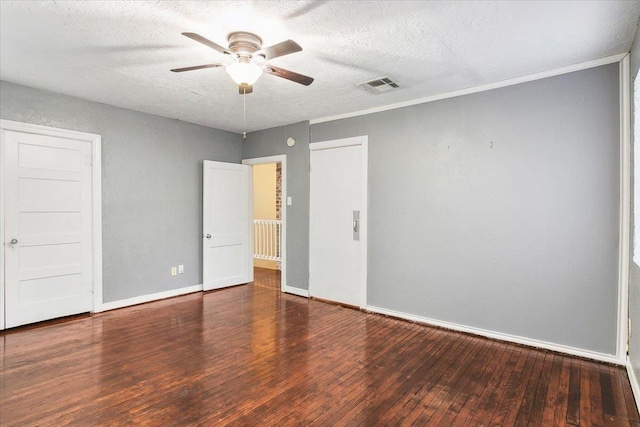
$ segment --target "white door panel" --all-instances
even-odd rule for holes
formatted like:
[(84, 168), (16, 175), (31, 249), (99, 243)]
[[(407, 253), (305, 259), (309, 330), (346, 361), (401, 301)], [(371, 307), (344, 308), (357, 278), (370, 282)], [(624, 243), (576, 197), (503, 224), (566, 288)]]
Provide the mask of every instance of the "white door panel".
[(88, 311), (92, 309), (92, 159), (92, 148), (89, 142), (71, 139), (4, 130), (4, 198), (5, 298), (6, 327), (10, 327)]
[[(363, 144), (356, 144), (318, 149), (311, 148), (310, 231), (310, 295), (320, 298), (357, 306), (365, 306), (366, 266), (366, 172), (366, 151)], [(355, 237), (354, 228), (359, 228), (360, 236)], [(359, 221), (355, 221), (354, 212), (359, 213)]]
[(251, 282), (253, 278), (252, 235), (251, 231), (252, 221), (252, 171), (251, 166), (211, 161), (204, 161), (203, 196), (203, 289), (208, 290)]

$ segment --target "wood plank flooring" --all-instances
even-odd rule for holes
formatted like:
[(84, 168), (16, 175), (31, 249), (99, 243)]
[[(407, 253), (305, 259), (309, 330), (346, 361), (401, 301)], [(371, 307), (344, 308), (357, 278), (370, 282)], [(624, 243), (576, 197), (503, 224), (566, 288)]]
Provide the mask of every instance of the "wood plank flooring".
[(280, 293), (279, 278), (258, 270), (255, 283), (207, 293), (200, 293), (65, 321), (6, 331), (0, 335), (0, 426), (190, 425), (277, 426), (523, 426), (638, 426), (640, 422), (625, 369), (397, 320)]

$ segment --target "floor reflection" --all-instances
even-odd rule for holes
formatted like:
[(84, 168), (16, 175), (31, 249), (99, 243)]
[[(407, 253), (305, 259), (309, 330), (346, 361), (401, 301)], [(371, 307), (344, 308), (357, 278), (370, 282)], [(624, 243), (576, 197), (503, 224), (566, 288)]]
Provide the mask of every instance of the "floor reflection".
[[(607, 366), (380, 316), (282, 293), (277, 272), (257, 271), (254, 283), (203, 293), (197, 293), (85, 317), (0, 332), (0, 426), (117, 425), (250, 425), (273, 426), (306, 425), (463, 425), (477, 419), (492, 425), (514, 425), (520, 406), (527, 404), (539, 419), (543, 411), (561, 406), (568, 413), (567, 396), (540, 395), (534, 406), (524, 387), (531, 381), (521, 366), (526, 363), (527, 372), (536, 372), (535, 383), (542, 380), (581, 395), (571, 405), (592, 405), (593, 401), (576, 389), (571, 375), (565, 377), (561, 372), (578, 372), (587, 390), (609, 387), (607, 408), (616, 408), (612, 425), (629, 425), (629, 419), (640, 419), (632, 406), (629, 412), (624, 399), (632, 394), (623, 368)], [(504, 392), (517, 386), (519, 396)]]
[[(101, 358), (101, 392), (97, 402), (96, 413), (131, 421), (141, 415), (150, 421), (186, 416), (194, 408), (204, 406), (206, 397), (202, 382), (207, 360), (203, 343), (204, 311), (201, 294), (196, 294), (185, 299), (176, 299), (167, 304), (160, 310), (151, 305), (141, 305), (118, 317), (118, 321), (104, 322)], [(166, 406), (166, 400), (172, 401), (172, 405)], [(151, 341), (146, 337), (153, 337)]]

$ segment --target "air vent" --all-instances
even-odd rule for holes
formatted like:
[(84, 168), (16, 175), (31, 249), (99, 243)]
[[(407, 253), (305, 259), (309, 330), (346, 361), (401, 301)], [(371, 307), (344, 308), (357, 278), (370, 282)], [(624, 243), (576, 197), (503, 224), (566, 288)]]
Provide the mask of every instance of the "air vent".
[(385, 76), (368, 81), (356, 85), (373, 94), (378, 94), (401, 88), (397, 81), (392, 80), (389, 76)]

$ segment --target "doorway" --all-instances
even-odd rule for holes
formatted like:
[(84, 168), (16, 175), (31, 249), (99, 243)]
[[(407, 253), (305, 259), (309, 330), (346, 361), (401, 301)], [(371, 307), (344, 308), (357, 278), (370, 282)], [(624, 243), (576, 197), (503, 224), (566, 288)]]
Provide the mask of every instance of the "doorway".
[(254, 206), (253, 231), (254, 276), (271, 277), (270, 283), (279, 282), (278, 289), (282, 292), (286, 291), (286, 186), (286, 155), (280, 155), (243, 160), (243, 164), (253, 166), (253, 202)]

